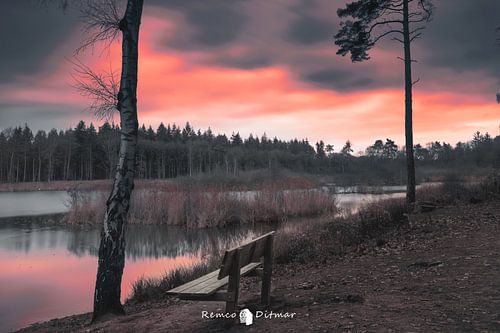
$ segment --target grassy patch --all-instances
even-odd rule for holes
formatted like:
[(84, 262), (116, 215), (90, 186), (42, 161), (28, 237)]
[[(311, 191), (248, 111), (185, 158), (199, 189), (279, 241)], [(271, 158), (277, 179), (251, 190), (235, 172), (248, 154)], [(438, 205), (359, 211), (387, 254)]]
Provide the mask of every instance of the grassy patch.
[[(223, 186), (194, 184), (189, 183), (172, 185), (162, 189), (137, 190), (133, 192), (132, 203), (129, 214), (129, 223), (179, 225), (194, 228), (210, 227), (236, 223), (275, 222), (286, 218), (318, 216), (336, 211), (335, 197), (330, 193), (316, 189), (308, 180), (289, 179), (275, 181), (260, 185), (252, 190), (233, 188), (229, 189)], [(70, 196), (70, 210), (67, 216), (67, 222), (75, 224), (90, 224), (101, 223), (104, 216), (105, 204), (107, 192), (69, 191)]]
[(221, 256), (214, 255), (208, 259), (194, 265), (179, 267), (172, 271), (164, 274), (162, 277), (156, 278), (147, 278), (143, 277), (133, 283), (132, 290), (132, 296), (126, 301), (139, 303), (145, 301), (163, 299), (166, 297), (165, 293), (169, 290), (183, 284), (196, 279), (206, 274), (219, 268), (221, 260)]
[[(305, 232), (281, 237), (276, 256), (276, 262), (281, 263), (299, 262), (303, 263), (335, 255), (341, 255), (364, 243), (372, 241), (376, 244), (383, 243), (383, 235), (389, 231), (405, 226), (408, 222), (408, 214), (418, 209), (419, 203), (414, 208), (410, 208), (403, 199), (392, 199), (368, 204), (360, 209), (356, 213), (342, 217), (337, 217), (328, 222), (317, 224)], [(459, 177), (449, 177), (440, 185), (421, 188), (417, 193), (418, 202), (424, 202), (439, 206), (454, 204), (461, 202), (466, 203), (476, 203), (500, 198), (500, 175), (491, 175), (480, 182), (469, 184), (464, 183)]]
[[(322, 220), (314, 224), (308, 223), (289, 228), (288, 232), (281, 231), (276, 234), (274, 247), (276, 263), (306, 263), (338, 255), (342, 255), (356, 249), (359, 245), (371, 242), (376, 245), (383, 244), (383, 235), (392, 230), (406, 226), (410, 209), (404, 199), (391, 199), (372, 203), (363, 207), (353, 214), (346, 216), (340, 216)], [(423, 188), (418, 191), (417, 196), (419, 200), (433, 203), (437, 205), (452, 204), (458, 202), (470, 202), (494, 200), (500, 198), (500, 176), (493, 175), (478, 183), (467, 185), (456, 179), (449, 178), (442, 185)], [(141, 279), (134, 284), (132, 301), (144, 301), (154, 299), (163, 298), (165, 291), (192, 280), (218, 268), (221, 260), (220, 254), (216, 253), (210, 260), (194, 266), (180, 268), (157, 279)]]

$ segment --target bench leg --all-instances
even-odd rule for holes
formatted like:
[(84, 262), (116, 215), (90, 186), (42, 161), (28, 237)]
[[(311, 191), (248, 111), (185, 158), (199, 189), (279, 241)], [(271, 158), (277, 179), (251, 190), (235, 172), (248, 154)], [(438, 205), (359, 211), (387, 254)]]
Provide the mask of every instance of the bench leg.
[(273, 235), (267, 239), (266, 250), (264, 254), (264, 259), (262, 280), (261, 293), (261, 301), (262, 305), (269, 306), (270, 304), (271, 279), (272, 275), (273, 246)]
[(239, 293), (240, 271), (240, 259), (239, 261), (240, 255), (238, 249), (234, 255), (232, 264), (231, 265), (231, 270), (229, 275), (228, 288), (228, 292), (231, 296), (231, 300), (226, 302), (226, 313), (231, 313), (236, 311), (237, 309), (239, 297)]

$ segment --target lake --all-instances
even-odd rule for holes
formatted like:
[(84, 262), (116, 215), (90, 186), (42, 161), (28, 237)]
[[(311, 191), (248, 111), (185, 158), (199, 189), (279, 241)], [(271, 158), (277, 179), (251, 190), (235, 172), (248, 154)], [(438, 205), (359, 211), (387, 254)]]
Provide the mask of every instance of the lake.
[[(35, 192), (0, 192), (0, 246), (0, 260), (2, 268), (0, 272), (0, 332), (18, 329), (32, 323), (79, 313), (91, 311), (92, 307), (100, 231), (100, 226), (75, 226), (45, 223), (44, 218), (21, 219), (25, 222), (14, 222), (16, 216), (31, 216), (66, 212), (68, 196), (65, 191), (39, 191)], [(222, 250), (257, 236), (272, 229), (284, 227), (265, 225), (243, 226), (194, 230), (162, 225), (136, 225), (132, 224), (127, 227), (126, 240), (126, 262), (123, 279), (122, 289), (123, 301), (130, 295), (133, 282), (142, 276), (156, 277), (183, 265), (190, 265), (199, 261), (212, 252), (214, 248)], [(385, 194), (363, 193), (349, 193), (345, 190), (335, 191), (339, 205), (346, 211), (354, 211), (366, 202), (393, 197), (403, 197), (404, 193), (390, 187)]]

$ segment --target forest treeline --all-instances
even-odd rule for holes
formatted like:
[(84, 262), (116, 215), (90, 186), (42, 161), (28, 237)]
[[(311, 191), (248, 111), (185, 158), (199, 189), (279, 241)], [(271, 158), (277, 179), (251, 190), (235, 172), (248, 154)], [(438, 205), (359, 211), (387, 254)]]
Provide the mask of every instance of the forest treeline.
[[(283, 168), (302, 173), (345, 176), (352, 184), (375, 178), (384, 183), (405, 183), (404, 164), (405, 153), (391, 139), (377, 140), (362, 153), (354, 154), (349, 140), (340, 150), (321, 141), (312, 146), (306, 139), (285, 141), (277, 138), (257, 137), (252, 135), (243, 139), (238, 132), (228, 136), (221, 134), (216, 135), (209, 129), (203, 131), (194, 129), (188, 122), (184, 127), (161, 124), (156, 130), (143, 126), (139, 128), (139, 144), (137, 160), (137, 177), (144, 179), (171, 178), (204, 174), (224, 174), (235, 176), (242, 171), (265, 169), (275, 171)], [(28, 126), (8, 128), (0, 132), (0, 182), (21, 182), (67, 180), (88, 180), (112, 178), (118, 157), (120, 137), (120, 127), (107, 122), (97, 129), (80, 121), (76, 127), (63, 131), (52, 130), (48, 132), (41, 130), (34, 133)], [(417, 167), (424, 168), (464, 170), (468, 168), (498, 168), (500, 164), (500, 136), (494, 137), (476, 132), (470, 141), (458, 143), (454, 146), (443, 142), (434, 142), (424, 145), (417, 144), (414, 151)]]

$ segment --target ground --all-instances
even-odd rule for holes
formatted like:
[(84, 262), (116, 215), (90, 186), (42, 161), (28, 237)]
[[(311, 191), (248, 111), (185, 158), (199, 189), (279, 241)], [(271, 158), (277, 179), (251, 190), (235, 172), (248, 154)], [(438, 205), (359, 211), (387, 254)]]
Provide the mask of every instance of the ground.
[[(248, 327), (236, 325), (228, 330), (234, 332), (375, 332), (455, 332), (500, 331), (500, 206), (498, 202), (463, 204), (439, 209), (433, 212), (411, 215), (409, 224), (403, 228), (385, 235), (371, 244), (367, 244), (342, 257), (319, 257), (307, 264), (276, 265), (273, 278), (273, 305), (267, 311), (297, 313), (293, 319), (255, 319), (254, 324)], [(26, 332), (216, 332), (225, 330), (221, 319), (201, 319), (201, 311), (223, 311), (224, 303), (196, 302), (166, 300), (159, 302), (129, 306), (129, 315), (89, 326), (90, 314), (75, 316), (31, 326)], [(258, 308), (259, 287), (254, 278), (245, 278), (243, 284), (241, 307), (247, 307), (254, 311)]]

